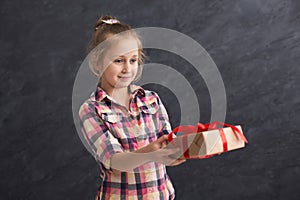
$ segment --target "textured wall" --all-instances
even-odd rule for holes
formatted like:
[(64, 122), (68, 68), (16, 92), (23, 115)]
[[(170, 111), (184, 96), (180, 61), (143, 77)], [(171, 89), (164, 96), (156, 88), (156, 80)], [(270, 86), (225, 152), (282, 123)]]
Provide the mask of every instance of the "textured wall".
[[(187, 1), (174, 0), (160, 1), (90, 1), (78, 0), (72, 1), (60, 0), (26, 1), (2, 0), (0, 4), (1, 25), (0, 38), (1, 49), (0, 64), (0, 106), (1, 110), (0, 121), (1, 132), (0, 199), (93, 199), (99, 183), (97, 164), (81, 143), (73, 123), (71, 102), (73, 83), (78, 69), (85, 56), (85, 49), (92, 31), (93, 24), (100, 15), (109, 14), (116, 16), (135, 27), (152, 26), (170, 28), (188, 35), (197, 41), (207, 50), (220, 70), (226, 90), (227, 98), (227, 111), (226, 122), (243, 125), (245, 134), (249, 140), (249, 145), (243, 149), (204, 160), (191, 160), (180, 166), (167, 169), (175, 186), (178, 199), (299, 199), (300, 164), (299, 151), (299, 106), (300, 20), (300, 3), (296, 0), (248, 0), (219, 1), (215, 0)], [(182, 66), (182, 71), (192, 83), (197, 83), (197, 79), (185, 70), (186, 61), (167, 52), (148, 50), (150, 62), (163, 63), (170, 66)], [(156, 85), (148, 85), (160, 94), (168, 109), (173, 126), (178, 125), (178, 103), (172, 104), (170, 91)], [(208, 122), (210, 117), (210, 101), (208, 92), (202, 83), (195, 88), (200, 99), (201, 121)]]

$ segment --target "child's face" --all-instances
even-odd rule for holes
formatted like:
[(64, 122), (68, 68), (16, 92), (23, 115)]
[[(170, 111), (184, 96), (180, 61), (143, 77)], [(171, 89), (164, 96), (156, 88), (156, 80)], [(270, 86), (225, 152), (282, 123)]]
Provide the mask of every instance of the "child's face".
[(116, 88), (127, 88), (135, 78), (137, 73), (138, 67), (138, 60), (139, 56), (138, 49), (138, 45), (135, 39), (131, 38), (127, 38), (119, 41), (114, 44), (108, 51), (105, 56), (103, 64), (108, 67), (104, 71), (101, 78), (101, 85), (105, 90), (110, 91)]

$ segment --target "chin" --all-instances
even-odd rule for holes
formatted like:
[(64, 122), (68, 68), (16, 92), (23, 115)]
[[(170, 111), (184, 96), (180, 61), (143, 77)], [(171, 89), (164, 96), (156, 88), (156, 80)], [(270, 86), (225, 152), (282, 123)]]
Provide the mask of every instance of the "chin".
[(123, 88), (127, 87), (131, 84), (131, 80), (130, 82), (120, 82), (114, 86), (116, 87), (114, 88)]

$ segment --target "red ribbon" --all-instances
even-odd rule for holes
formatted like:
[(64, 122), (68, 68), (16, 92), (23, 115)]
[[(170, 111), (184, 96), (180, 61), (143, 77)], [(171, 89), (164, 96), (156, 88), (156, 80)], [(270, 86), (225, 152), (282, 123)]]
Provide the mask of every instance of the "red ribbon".
[[(193, 157), (190, 157), (187, 139), (187, 135), (192, 133), (196, 133), (210, 130), (214, 130), (217, 129), (217, 126), (228, 127), (230, 127), (239, 139), (243, 140), (245, 143), (249, 143), (241, 131), (236, 127), (232, 125), (223, 123), (221, 122), (212, 122), (206, 124), (198, 123), (197, 126), (180, 126), (176, 127), (173, 131), (169, 133), (168, 137), (168, 141), (174, 145), (175, 145), (172, 140), (173, 140), (173, 137), (176, 132), (182, 132), (184, 133), (183, 138), (183, 148), (186, 149), (184, 153), (184, 157), (187, 158), (191, 159), (196, 158), (196, 159), (209, 158), (217, 154)], [(224, 152), (228, 151), (228, 146), (225, 134), (224, 133), (223, 128), (218, 128), (223, 145), (223, 150)]]

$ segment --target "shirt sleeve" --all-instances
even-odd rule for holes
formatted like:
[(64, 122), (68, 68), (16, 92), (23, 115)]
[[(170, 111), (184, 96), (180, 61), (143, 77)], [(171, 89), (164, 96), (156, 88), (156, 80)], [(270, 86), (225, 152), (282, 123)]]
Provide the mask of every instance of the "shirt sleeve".
[(116, 137), (114, 137), (107, 127), (103, 121), (98, 115), (92, 105), (89, 105), (86, 101), (80, 108), (79, 113), (81, 129), (83, 135), (88, 144), (91, 148), (92, 153), (96, 161), (100, 164), (100, 163), (107, 169), (111, 171), (111, 158), (115, 153), (120, 152), (124, 152), (123, 148)]
[(169, 117), (167, 111), (160, 98), (157, 94), (155, 94), (157, 97), (159, 108), (158, 113), (159, 121), (160, 121), (159, 123), (161, 127), (160, 128), (161, 131), (158, 133), (158, 137), (159, 137), (165, 134), (169, 134), (172, 130), (171, 125), (169, 121)]

